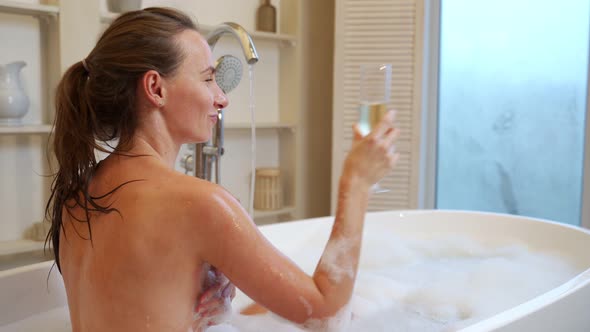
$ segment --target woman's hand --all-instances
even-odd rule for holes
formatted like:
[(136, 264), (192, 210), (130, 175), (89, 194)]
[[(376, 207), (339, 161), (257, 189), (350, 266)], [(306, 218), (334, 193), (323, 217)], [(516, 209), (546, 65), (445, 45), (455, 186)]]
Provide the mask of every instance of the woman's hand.
[(394, 144), (399, 136), (399, 129), (395, 128), (393, 123), (395, 115), (394, 111), (389, 111), (373, 131), (363, 138), (357, 123), (353, 127), (354, 137), (352, 147), (345, 160), (342, 177), (354, 177), (360, 180), (369, 187), (376, 183), (389, 172), (391, 171), (399, 158), (399, 154), (394, 152)]
[(212, 267), (207, 274), (202, 293), (198, 299), (193, 317), (194, 321), (193, 327), (195, 331), (199, 331), (209, 326), (220, 324), (228, 318), (227, 315), (231, 314), (231, 301), (235, 296), (235, 287), (224, 274)]
[(268, 312), (268, 310), (257, 303), (253, 303), (241, 310), (240, 314), (245, 315), (259, 315), (264, 314)]

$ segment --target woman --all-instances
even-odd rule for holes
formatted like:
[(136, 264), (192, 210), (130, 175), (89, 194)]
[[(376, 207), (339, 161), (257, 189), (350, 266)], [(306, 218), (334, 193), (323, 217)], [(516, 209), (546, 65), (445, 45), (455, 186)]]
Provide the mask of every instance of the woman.
[[(59, 166), (48, 205), (48, 215), (52, 222), (50, 234), (58, 267), (63, 276), (74, 331), (176, 331), (199, 330), (216, 322), (215, 317), (224, 310), (234, 291), (228, 279), (264, 308), (296, 323), (328, 318), (340, 310), (350, 299), (357, 270), (364, 215), (371, 186), (392, 168), (397, 158), (390, 150), (398, 134), (393, 125), (393, 115), (389, 114), (371, 134), (363, 139), (356, 128), (354, 144), (345, 162), (339, 185), (338, 207), (332, 234), (313, 277), (307, 275), (266, 240), (234, 197), (218, 185), (174, 171), (174, 163), (182, 143), (208, 141), (216, 119), (216, 110), (227, 106), (227, 99), (214, 80), (213, 60), (209, 46), (190, 18), (173, 9), (149, 8), (122, 15), (107, 29), (86, 59), (73, 65), (64, 75), (57, 89), (54, 147)], [(117, 139), (118, 143), (114, 152), (99, 164), (94, 150), (106, 151), (102, 144)], [(347, 273), (334, 275), (332, 263), (346, 269)]]

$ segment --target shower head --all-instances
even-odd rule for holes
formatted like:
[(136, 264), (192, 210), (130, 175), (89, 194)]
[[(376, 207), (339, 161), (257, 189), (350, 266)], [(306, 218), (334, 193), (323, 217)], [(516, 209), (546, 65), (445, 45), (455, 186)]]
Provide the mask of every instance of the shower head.
[(217, 60), (215, 64), (215, 78), (217, 83), (224, 93), (228, 93), (237, 87), (242, 77), (243, 70), (242, 63), (239, 59), (231, 55), (224, 55)]

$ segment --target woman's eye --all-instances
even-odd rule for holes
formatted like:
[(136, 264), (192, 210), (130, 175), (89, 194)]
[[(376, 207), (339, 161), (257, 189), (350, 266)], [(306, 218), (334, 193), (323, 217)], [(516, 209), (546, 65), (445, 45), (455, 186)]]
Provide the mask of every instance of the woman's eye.
[(213, 78), (209, 78), (204, 81), (208, 82), (212, 82), (213, 80)]

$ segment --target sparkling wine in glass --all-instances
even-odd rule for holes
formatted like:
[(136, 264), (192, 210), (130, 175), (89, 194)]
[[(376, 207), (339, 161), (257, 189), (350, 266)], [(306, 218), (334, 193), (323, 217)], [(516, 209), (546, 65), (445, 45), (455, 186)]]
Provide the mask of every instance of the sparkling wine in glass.
[[(375, 128), (387, 112), (387, 104), (389, 103), (391, 94), (390, 92), (392, 71), (391, 64), (362, 64), (360, 67), (360, 87), (359, 124), (359, 128), (362, 134), (366, 136)], [(377, 182), (371, 189), (373, 193), (380, 193), (390, 191), (383, 188)]]

